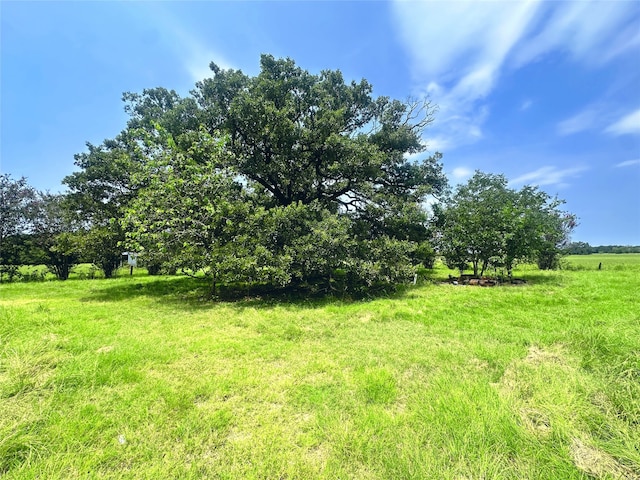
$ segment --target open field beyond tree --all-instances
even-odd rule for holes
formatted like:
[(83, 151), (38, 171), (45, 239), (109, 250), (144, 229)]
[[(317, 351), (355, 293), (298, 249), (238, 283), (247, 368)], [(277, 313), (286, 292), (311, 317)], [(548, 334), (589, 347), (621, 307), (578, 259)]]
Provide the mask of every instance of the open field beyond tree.
[(137, 276), (81, 281), (0, 284), (0, 478), (38, 478), (195, 478), (530, 479), (640, 478), (640, 280), (638, 255), (569, 257), (567, 270), (551, 272), (523, 269), (513, 272), (528, 284), (490, 288), (455, 286), (440, 282), (451, 272), (439, 266), (432, 279), (388, 298), (359, 301), (252, 298), (231, 302), (202, 301), (208, 287), (191, 278)]

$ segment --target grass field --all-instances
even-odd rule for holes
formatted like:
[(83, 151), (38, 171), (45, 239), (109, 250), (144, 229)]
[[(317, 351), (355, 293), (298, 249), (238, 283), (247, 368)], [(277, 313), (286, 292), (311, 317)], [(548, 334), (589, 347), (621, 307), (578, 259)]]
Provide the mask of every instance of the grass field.
[(623, 270), (634, 267), (640, 269), (640, 254), (594, 254), (590, 255), (574, 255), (566, 257), (564, 262), (569, 269), (580, 270), (596, 270), (601, 264), (601, 268), (607, 270)]
[[(251, 299), (216, 303), (201, 300), (202, 288), (193, 278), (126, 276), (108, 280), (0, 284), (0, 476), (4, 479), (140, 478), (303, 479), (533, 479), (640, 478), (640, 256), (614, 255), (615, 259), (591, 257), (567, 259), (570, 270), (544, 272), (528, 269), (518, 272), (528, 285), (489, 288), (454, 286), (435, 281), (413, 287), (396, 296), (367, 301)], [(435, 277), (446, 277), (448, 272), (440, 269)]]

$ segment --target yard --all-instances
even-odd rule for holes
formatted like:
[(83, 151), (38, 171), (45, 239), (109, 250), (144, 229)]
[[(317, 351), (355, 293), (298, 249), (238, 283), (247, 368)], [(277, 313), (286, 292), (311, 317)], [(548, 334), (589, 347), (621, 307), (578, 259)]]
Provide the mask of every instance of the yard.
[(441, 266), (432, 279), (391, 297), (361, 301), (254, 298), (217, 303), (201, 300), (203, 286), (193, 279), (182, 277), (123, 276), (116, 278), (0, 284), (0, 477), (8, 479), (131, 478), (188, 478), (529, 479), (640, 478), (640, 274), (640, 255), (569, 257), (566, 270), (551, 273), (526, 268), (516, 273), (528, 284), (489, 288), (457, 286), (441, 282), (449, 272)]

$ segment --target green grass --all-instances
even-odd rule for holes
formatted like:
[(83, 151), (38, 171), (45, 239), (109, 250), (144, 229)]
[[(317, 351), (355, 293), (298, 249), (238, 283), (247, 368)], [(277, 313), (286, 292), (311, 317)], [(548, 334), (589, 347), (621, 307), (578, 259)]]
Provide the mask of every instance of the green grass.
[(624, 270), (631, 267), (640, 268), (640, 254), (593, 254), (589, 255), (573, 255), (566, 257), (565, 262), (570, 269), (578, 269), (597, 270), (600, 264), (602, 269), (609, 270)]
[[(12, 281), (24, 281), (28, 282), (43, 281), (57, 281), (56, 275), (50, 271), (46, 265), (25, 265), (18, 268), (19, 276)], [(70, 272), (69, 279), (93, 279), (104, 278), (103, 271), (89, 263), (84, 263), (73, 266)], [(117, 269), (114, 273), (114, 277), (130, 276), (130, 268), (126, 265)], [(146, 275), (146, 269), (142, 268), (135, 268), (133, 274), (135, 276)], [(7, 282), (6, 274), (2, 281)]]
[[(79, 478), (195, 478), (532, 479), (640, 478), (640, 323), (638, 257), (631, 257), (618, 268), (591, 268), (546, 272), (525, 269), (516, 274), (529, 280), (528, 285), (488, 288), (425, 283), (394, 297), (367, 301), (251, 299), (216, 303), (200, 300), (206, 287), (189, 278), (127, 276), (109, 280), (0, 284), (0, 478)], [(448, 272), (441, 269), (435, 277), (446, 277)]]

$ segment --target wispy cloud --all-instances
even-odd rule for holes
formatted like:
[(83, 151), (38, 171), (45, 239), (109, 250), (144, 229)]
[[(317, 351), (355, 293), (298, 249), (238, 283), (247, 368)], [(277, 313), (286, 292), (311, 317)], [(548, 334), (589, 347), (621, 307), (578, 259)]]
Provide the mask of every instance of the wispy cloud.
[(558, 123), (557, 128), (558, 133), (564, 136), (594, 129), (599, 125), (602, 117), (602, 106), (591, 105), (573, 116)]
[(594, 131), (603, 132), (611, 135), (618, 136), (628, 134), (640, 134), (640, 108), (632, 112), (623, 115), (619, 112), (619, 108), (604, 102), (599, 102), (587, 106), (582, 110), (570, 117), (558, 123), (557, 128), (558, 134), (565, 136), (587, 131)]
[(547, 2), (542, 11), (546, 17), (544, 22), (537, 25), (537, 32), (529, 37), (520, 47), (514, 56), (514, 63), (519, 66), (535, 61), (554, 51), (569, 53), (574, 59), (591, 64), (606, 62), (636, 46), (638, 41), (637, 27), (630, 12), (635, 8), (632, 2), (609, 2), (605, 4), (592, 1), (576, 1), (574, 2)]
[(466, 77), (467, 84), (475, 75), (480, 91), (496, 68), (500, 66), (513, 46), (521, 37), (537, 7), (535, 2), (516, 2), (484, 3), (480, 9), (477, 3), (469, 1), (445, 2), (414, 2), (396, 1), (393, 6), (394, 16), (401, 36), (414, 61), (414, 73), (420, 78), (430, 78), (449, 83), (455, 83)]
[(218, 51), (205, 41), (199, 38), (196, 33), (181, 23), (179, 18), (169, 10), (170, 5), (162, 2), (148, 3), (148, 8), (144, 9), (145, 22), (162, 32), (162, 37), (170, 46), (180, 60), (183, 69), (190, 77), (193, 82), (212, 76), (209, 65), (212, 61), (222, 68), (226, 69), (234, 67), (222, 53)]
[(545, 166), (534, 171), (526, 173), (511, 180), (509, 183), (516, 185), (523, 185), (525, 184), (541, 186), (552, 185), (559, 187), (565, 187), (569, 185), (568, 180), (574, 178), (578, 177), (580, 173), (588, 169), (587, 167), (581, 166), (563, 169), (553, 166)]
[(484, 106), (479, 106), (476, 110), (472, 110), (465, 106), (461, 105), (453, 98), (446, 99), (442, 98), (439, 106), (439, 110), (436, 115), (437, 118), (436, 127), (429, 130), (432, 135), (427, 142), (429, 151), (442, 151), (481, 139), (483, 135), (481, 127), (489, 113), (488, 107)]
[(607, 133), (618, 136), (628, 134), (640, 134), (640, 108), (624, 116), (614, 123), (608, 126), (604, 131)]
[(615, 165), (615, 167), (621, 168), (628, 167), (636, 165), (640, 165), (640, 159), (636, 159), (632, 160), (629, 160), (621, 162)]
[(457, 167), (452, 170), (451, 175), (452, 179), (457, 183), (465, 180), (471, 177), (474, 171), (466, 167)]
[(533, 104), (532, 100), (528, 99), (525, 99), (521, 104), (519, 109), (521, 110), (519, 111), (525, 111), (529, 109), (532, 105)]
[[(400, 33), (413, 60), (413, 74), (417, 82), (424, 85), (418, 88), (420, 94), (428, 95), (440, 106), (435, 134), (435, 144), (448, 147), (474, 142), (483, 137), (482, 126), (487, 118), (488, 107), (481, 102), (494, 88), (502, 65), (512, 49), (522, 37), (537, 7), (535, 2), (483, 3), (481, 8), (475, 8), (473, 2), (399, 2), (394, 3), (395, 17)], [(424, 19), (435, 19), (426, 24)]]
[[(496, 87), (502, 73), (508, 68), (520, 68), (549, 54), (558, 52), (568, 54), (577, 61), (588, 63), (605, 62), (634, 48), (640, 43), (640, 36), (628, 13), (635, 8), (634, 2), (546, 2), (542, 0), (532, 0), (521, 2), (419, 2), (396, 0), (393, 5), (394, 19), (401, 38), (412, 61), (412, 72), (420, 93), (429, 95), (440, 107), (437, 124), (433, 130), (439, 144), (458, 145), (474, 142), (482, 137), (482, 130), (488, 110), (485, 99)], [(574, 119), (562, 127), (566, 135), (587, 125), (588, 117)], [(484, 110), (485, 114), (477, 115), (478, 110)]]

